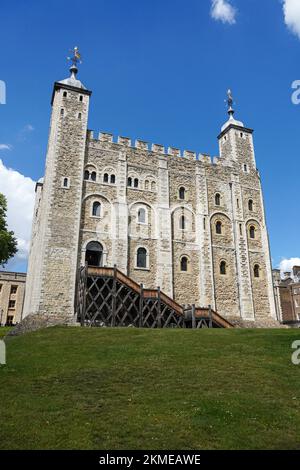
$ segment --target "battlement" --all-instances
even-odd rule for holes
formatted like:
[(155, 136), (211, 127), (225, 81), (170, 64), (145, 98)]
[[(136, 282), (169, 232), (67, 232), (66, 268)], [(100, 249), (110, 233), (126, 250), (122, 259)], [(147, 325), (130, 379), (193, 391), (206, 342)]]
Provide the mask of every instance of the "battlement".
[(220, 164), (219, 157), (214, 157), (213, 159), (207, 154), (198, 153), (194, 151), (188, 150), (181, 150), (177, 148), (171, 146), (167, 148), (163, 145), (159, 144), (149, 143), (143, 140), (137, 139), (133, 141), (131, 138), (123, 136), (115, 136), (111, 133), (101, 132), (96, 136), (93, 130), (88, 130), (88, 137), (90, 141), (92, 140), (100, 142), (110, 143), (133, 149), (137, 149), (151, 153), (163, 155), (168, 157), (169, 156), (186, 159), (192, 161), (199, 161), (205, 164)]

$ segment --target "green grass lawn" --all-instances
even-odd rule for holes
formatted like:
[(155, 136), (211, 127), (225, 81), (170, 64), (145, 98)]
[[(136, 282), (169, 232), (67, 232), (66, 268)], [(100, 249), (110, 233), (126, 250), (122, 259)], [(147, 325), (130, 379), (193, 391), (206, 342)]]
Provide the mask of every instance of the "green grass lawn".
[(300, 338), (300, 332), (296, 330), (164, 330), (64, 328), (60, 327), (40, 331), (21, 337), (7, 338), (7, 366), (0, 366), (0, 449), (209, 449), (300, 449), (300, 366), (291, 365), (291, 342)]
[(11, 328), (12, 327), (0, 327), (0, 338), (3, 338), (8, 332)]

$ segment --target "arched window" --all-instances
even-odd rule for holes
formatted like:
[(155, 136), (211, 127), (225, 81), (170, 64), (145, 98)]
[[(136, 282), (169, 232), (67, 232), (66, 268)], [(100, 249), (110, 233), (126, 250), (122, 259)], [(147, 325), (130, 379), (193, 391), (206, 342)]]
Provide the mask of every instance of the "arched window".
[(68, 188), (69, 186), (69, 180), (66, 176), (63, 180), (63, 186), (64, 188)]
[(84, 174), (84, 178), (85, 180), (89, 180), (89, 176), (90, 174), (88, 170), (85, 170)]
[(101, 204), (97, 201), (96, 200), (93, 204), (92, 213), (92, 215), (96, 217), (100, 217), (101, 213)]
[(222, 234), (222, 223), (219, 221), (217, 221), (216, 224), (216, 233), (218, 234)]
[(104, 183), (108, 183), (109, 181), (109, 176), (106, 172), (103, 177), (103, 179)]
[(63, 93), (63, 97), (67, 97), (67, 92), (65, 90)]
[(185, 230), (186, 224), (185, 217), (183, 214), (180, 218), (179, 225), (181, 230)]
[(113, 173), (110, 177), (110, 182), (111, 184), (115, 184), (116, 178), (114, 174)]
[(255, 278), (259, 278), (260, 276), (260, 267), (257, 263), (255, 266), (254, 264), (254, 276)]
[(141, 247), (137, 249), (137, 267), (140, 268), (146, 268), (147, 266), (147, 251), (145, 248)]
[(103, 249), (102, 245), (98, 242), (94, 241), (90, 242), (89, 242), (86, 248), (86, 255), (85, 259), (88, 265), (91, 266), (95, 266), (99, 267), (102, 266), (103, 262)]
[(186, 191), (184, 187), (180, 187), (179, 190), (179, 199), (184, 200), (185, 198), (185, 193)]
[(218, 192), (215, 196), (215, 204), (216, 206), (220, 206), (221, 204), (221, 197), (219, 193)]
[(138, 178), (135, 178), (134, 181), (134, 188), (138, 188), (139, 182)]
[(61, 116), (64, 116), (64, 110), (62, 107), (60, 112)]
[(221, 261), (220, 266), (220, 274), (222, 275), (226, 275), (227, 267), (226, 268), (226, 263), (225, 261)]
[(154, 191), (156, 190), (156, 183), (153, 181), (152, 180), (151, 186), (151, 190)]
[(78, 120), (81, 120), (82, 118), (82, 113), (78, 113)]
[(127, 183), (128, 186), (131, 187), (132, 187), (132, 179), (133, 178), (129, 177)]
[(91, 174), (91, 179), (92, 181), (96, 181), (96, 173), (94, 170)]
[(182, 272), (187, 272), (188, 270), (188, 258), (185, 256), (184, 255), (181, 259), (181, 265), (180, 263), (181, 269)]
[(144, 208), (140, 208), (138, 211), (138, 222), (141, 223), (146, 223), (146, 210)]
[(255, 228), (252, 224), (252, 226), (250, 226), (249, 233), (249, 235), (251, 239), (255, 239)]
[(248, 202), (248, 207), (249, 211), (251, 211), (252, 213), (253, 209), (253, 201), (251, 198)]
[(149, 188), (149, 181), (147, 180), (145, 180), (145, 190), (148, 190)]

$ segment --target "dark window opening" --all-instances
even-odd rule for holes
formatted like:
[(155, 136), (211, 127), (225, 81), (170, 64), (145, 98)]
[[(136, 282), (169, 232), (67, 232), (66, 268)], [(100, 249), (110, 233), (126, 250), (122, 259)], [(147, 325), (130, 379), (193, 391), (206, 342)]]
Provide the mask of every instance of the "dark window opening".
[(86, 263), (90, 266), (98, 267), (102, 266), (103, 260), (103, 249), (102, 245), (98, 242), (92, 241), (94, 242), (89, 242), (86, 248), (86, 258), (85, 256)]
[(252, 213), (253, 209), (253, 200), (250, 199), (248, 202), (248, 207), (249, 211), (251, 211)]
[(138, 248), (137, 253), (137, 267), (140, 268), (146, 268), (147, 266), (147, 252), (145, 248)]
[(6, 322), (6, 326), (13, 326), (14, 317), (15, 316), (9, 315), (8, 314)]
[(186, 191), (184, 187), (181, 187), (179, 190), (179, 199), (184, 200), (185, 198), (185, 193)]
[(254, 267), (254, 276), (255, 278), (259, 278), (260, 276), (260, 268), (258, 264), (257, 263)]
[(130, 177), (129, 176), (128, 181), (127, 183), (129, 187), (132, 187), (132, 178)]
[(250, 237), (251, 239), (255, 239), (255, 227), (253, 226), (251, 226), (249, 230)]
[(181, 271), (183, 272), (187, 272), (188, 270), (188, 258), (186, 257), (182, 257), (181, 260)]
[(103, 179), (104, 183), (108, 183), (109, 181), (109, 175), (106, 173), (105, 172)]
[(216, 206), (220, 206), (221, 202), (221, 197), (219, 193), (218, 192), (215, 196), (215, 204)]
[(216, 233), (218, 234), (222, 234), (222, 224), (219, 220), (216, 224)]
[(137, 178), (135, 178), (134, 181), (134, 187), (137, 188), (138, 188), (139, 182)]
[(115, 184), (116, 179), (114, 174), (112, 174), (110, 178), (110, 180), (111, 184)]
[(222, 275), (226, 275), (226, 263), (227, 262), (223, 261), (220, 264), (220, 274)]

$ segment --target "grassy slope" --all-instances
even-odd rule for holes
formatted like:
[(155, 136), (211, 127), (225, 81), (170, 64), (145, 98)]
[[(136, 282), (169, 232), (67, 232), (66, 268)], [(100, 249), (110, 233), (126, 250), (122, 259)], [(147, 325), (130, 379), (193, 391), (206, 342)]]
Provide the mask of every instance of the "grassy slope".
[(0, 417), (0, 448), (139, 449), (258, 449), (263, 448), (300, 449), (300, 368), (291, 364), (291, 342), (300, 336), (297, 330), (234, 330), (204, 330), (200, 331), (176, 330), (104, 329), (54, 328), (7, 340), (8, 350), (8, 365), (0, 368)]
[(11, 328), (12, 327), (0, 327), (0, 339), (4, 337), (8, 332)]

